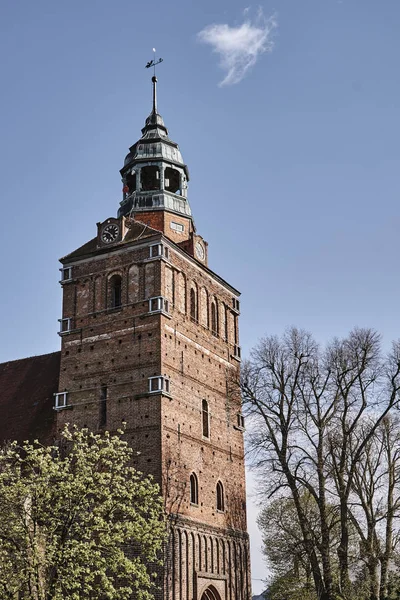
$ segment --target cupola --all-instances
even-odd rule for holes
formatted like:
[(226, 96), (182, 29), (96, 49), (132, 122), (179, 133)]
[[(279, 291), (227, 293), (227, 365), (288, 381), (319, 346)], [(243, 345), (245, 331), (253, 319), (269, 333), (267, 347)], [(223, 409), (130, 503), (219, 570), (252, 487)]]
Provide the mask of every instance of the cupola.
[(123, 168), (121, 169), (123, 198), (117, 216), (137, 216), (141, 213), (152, 211), (166, 211), (187, 217), (191, 220), (191, 211), (187, 198), (187, 192), (189, 177), (188, 169), (184, 162), (178, 145), (169, 138), (168, 131), (160, 114), (157, 109), (157, 79), (155, 74), (152, 78), (153, 94), (153, 104), (151, 113), (146, 119), (141, 138), (131, 147), (125, 159)]

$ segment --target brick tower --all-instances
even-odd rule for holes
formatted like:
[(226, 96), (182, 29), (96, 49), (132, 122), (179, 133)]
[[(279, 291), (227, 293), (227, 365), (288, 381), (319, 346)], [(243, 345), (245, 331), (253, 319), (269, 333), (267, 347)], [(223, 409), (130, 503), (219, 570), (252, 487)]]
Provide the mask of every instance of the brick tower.
[(97, 431), (114, 431), (124, 425), (126, 438), (137, 452), (135, 467), (145, 473), (152, 473), (160, 485), (169, 517), (169, 545), (164, 568), (163, 600), (250, 600), (249, 546), (246, 524), (243, 428), (240, 399), (229, 393), (228, 379), (239, 370), (240, 362), (238, 336), (239, 292), (208, 268), (207, 244), (196, 231), (187, 197), (188, 171), (177, 144), (170, 139), (156, 103), (157, 77), (153, 76), (153, 110), (146, 120), (141, 137), (130, 149), (122, 169), (123, 197), (117, 216), (97, 224), (97, 236), (62, 259), (63, 312), (59, 327), (62, 340), (59, 390), (56, 399), (58, 431), (68, 422)]

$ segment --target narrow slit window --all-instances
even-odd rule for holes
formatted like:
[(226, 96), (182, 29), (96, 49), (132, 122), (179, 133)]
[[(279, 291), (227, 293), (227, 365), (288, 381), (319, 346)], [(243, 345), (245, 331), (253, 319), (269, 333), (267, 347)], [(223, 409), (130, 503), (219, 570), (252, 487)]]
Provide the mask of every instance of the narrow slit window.
[(198, 482), (197, 477), (195, 473), (190, 474), (190, 500), (191, 504), (198, 505)]
[(107, 403), (108, 389), (106, 385), (102, 385), (101, 387), (100, 394), (100, 401), (99, 422), (99, 426), (102, 427), (106, 425), (107, 421)]
[(207, 401), (204, 399), (202, 402), (202, 433), (203, 437), (208, 438), (209, 438), (210, 433), (209, 418), (209, 409)]
[(211, 304), (211, 327), (212, 333), (214, 336), (218, 336), (218, 318), (217, 307), (215, 302), (214, 300)]
[(233, 323), (234, 321), (234, 341), (235, 345), (238, 345), (238, 329), (237, 316), (234, 316)]
[(114, 275), (110, 280), (110, 293), (111, 291), (110, 304), (111, 308), (117, 308), (121, 307), (122, 303), (122, 280), (120, 275)]
[(197, 322), (197, 297), (196, 292), (194, 288), (190, 288), (190, 314), (191, 320)]
[(219, 480), (216, 487), (216, 505), (217, 511), (222, 512), (224, 511), (224, 491), (222, 483)]

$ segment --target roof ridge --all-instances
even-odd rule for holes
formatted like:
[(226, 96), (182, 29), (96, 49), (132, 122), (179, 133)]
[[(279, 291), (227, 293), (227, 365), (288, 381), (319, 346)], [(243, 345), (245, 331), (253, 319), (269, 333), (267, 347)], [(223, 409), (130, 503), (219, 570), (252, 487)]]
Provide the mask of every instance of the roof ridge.
[(48, 357), (52, 355), (61, 354), (61, 350), (60, 350), (52, 352), (38, 355), (32, 355), (27, 357), (16, 359), (11, 360), (0, 363), (0, 367), (5, 365), (7, 364), (21, 362), (32, 359), (39, 358)]

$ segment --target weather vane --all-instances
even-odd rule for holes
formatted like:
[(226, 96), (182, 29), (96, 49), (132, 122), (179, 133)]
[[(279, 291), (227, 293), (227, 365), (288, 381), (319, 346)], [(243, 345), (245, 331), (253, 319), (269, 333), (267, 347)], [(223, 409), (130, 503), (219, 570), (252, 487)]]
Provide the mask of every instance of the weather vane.
[(158, 58), (160, 59), (156, 60), (155, 55), (156, 50), (157, 49), (153, 48), (154, 58), (145, 65), (145, 68), (149, 68), (153, 67), (154, 69), (154, 75), (155, 77), (156, 69), (156, 65), (161, 64), (159, 63), (163, 62), (163, 58)]

